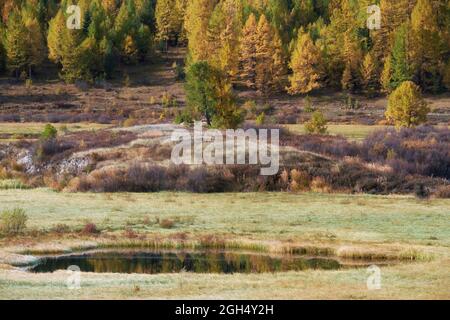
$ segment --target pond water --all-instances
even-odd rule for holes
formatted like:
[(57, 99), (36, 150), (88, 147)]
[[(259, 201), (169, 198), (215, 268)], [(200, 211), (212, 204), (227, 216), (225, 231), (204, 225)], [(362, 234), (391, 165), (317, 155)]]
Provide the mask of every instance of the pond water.
[(343, 265), (339, 261), (324, 257), (311, 257), (287, 255), (281, 255), (277, 256), (252, 253), (236, 252), (210, 251), (181, 252), (171, 251), (136, 251), (130, 250), (100, 251), (83, 252), (85, 253), (41, 257), (38, 264), (29, 268), (29, 271), (37, 273), (47, 273), (59, 270), (66, 270), (71, 266), (77, 266), (84, 272), (107, 273), (141, 273), (148, 274), (190, 272), (197, 273), (270, 273), (275, 272), (298, 271), (310, 269), (335, 270), (340, 269)]

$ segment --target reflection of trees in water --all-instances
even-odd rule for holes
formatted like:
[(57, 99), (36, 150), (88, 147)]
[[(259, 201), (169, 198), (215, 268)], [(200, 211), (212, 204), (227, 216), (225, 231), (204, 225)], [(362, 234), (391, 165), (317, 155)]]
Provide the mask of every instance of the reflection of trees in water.
[(72, 265), (78, 265), (82, 271), (101, 273), (109, 272), (114, 273), (146, 273), (150, 274), (179, 272), (184, 271), (196, 273), (259, 273), (292, 271), (299, 271), (309, 269), (339, 269), (340, 265), (336, 260), (319, 258), (306, 258), (291, 256), (274, 257), (265, 255), (226, 252), (105, 252), (96, 252), (83, 255), (49, 258), (43, 263), (37, 266), (31, 271), (40, 272), (50, 272), (65, 269)]

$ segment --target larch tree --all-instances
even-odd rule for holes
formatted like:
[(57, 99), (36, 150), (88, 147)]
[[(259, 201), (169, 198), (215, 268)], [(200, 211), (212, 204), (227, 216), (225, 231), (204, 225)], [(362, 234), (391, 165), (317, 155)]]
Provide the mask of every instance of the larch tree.
[(14, 10), (10, 15), (8, 19), (6, 31), (5, 43), (7, 67), (10, 71), (15, 72), (16, 78), (23, 71), (24, 71), (28, 68), (30, 60), (31, 52), (28, 42), (28, 31), (18, 10)]
[(388, 93), (386, 92), (391, 92), (392, 72), (392, 59), (390, 55), (385, 59), (384, 63), (383, 70), (380, 77), (380, 84), (383, 92)]
[(286, 53), (284, 52), (282, 40), (279, 34), (275, 31), (272, 43), (273, 48), (272, 55), (271, 75), (272, 77), (271, 84), (271, 88), (273, 92), (280, 92), (284, 90), (286, 85), (287, 75)]
[(300, 32), (299, 34), (297, 43), (290, 62), (290, 67), (293, 73), (289, 78), (290, 85), (287, 92), (291, 94), (305, 94), (322, 86), (320, 82), (321, 76), (320, 66), (321, 56), (318, 49), (307, 32)]
[(266, 15), (261, 15), (258, 25), (257, 31), (256, 54), (256, 87), (262, 95), (267, 96), (271, 93), (280, 91), (283, 86), (284, 75), (286, 74), (285, 69), (282, 45), (281, 40), (276, 29), (271, 26), (265, 16)]
[(201, 60), (208, 60), (209, 56), (208, 47), (208, 39), (206, 30), (207, 30), (210, 18), (214, 8), (215, 0), (192, 0), (188, 2), (186, 10), (184, 25), (186, 29), (188, 43), (190, 63), (194, 63)]
[(29, 74), (30, 78), (32, 69), (42, 64), (47, 54), (47, 49), (43, 33), (37, 16), (36, 17), (37, 12), (32, 9), (34, 8), (26, 7), (22, 9), (22, 16), (23, 22), (27, 30), (27, 37), (26, 41), (29, 47), (29, 57), (28, 62)]
[(239, 72), (239, 77), (246, 87), (254, 89), (256, 87), (256, 83), (257, 51), (257, 44), (258, 40), (257, 35), (257, 31), (258, 27), (255, 15), (252, 13), (248, 18), (243, 28), (240, 41), (240, 52), (239, 61), (240, 65)]
[(47, 40), (48, 48), (48, 55), (49, 59), (55, 63), (60, 63), (61, 59), (62, 43), (62, 38), (63, 32), (66, 28), (66, 21), (63, 13), (61, 9), (60, 9), (54, 18), (50, 20), (49, 25)]
[(345, 66), (342, 77), (341, 82), (342, 88), (349, 91), (354, 92), (360, 87), (361, 83), (360, 67), (361, 59), (361, 51), (355, 38), (349, 33), (347, 33), (344, 40), (343, 55)]
[(422, 96), (421, 93), (420, 87), (411, 81), (405, 81), (396, 89), (392, 93), (389, 97), (386, 115), (387, 120), (393, 122), (397, 128), (404, 127), (413, 127), (425, 123), (427, 119), (427, 115), (430, 110)]
[(168, 45), (169, 41), (175, 40), (177, 38), (181, 28), (181, 22), (179, 18), (179, 12), (177, 11), (176, 0), (158, 0), (156, 4), (155, 16), (157, 28), (157, 37), (160, 41), (164, 41), (165, 45), (165, 50), (168, 51)]
[(437, 16), (433, 9), (431, 1), (427, 0), (418, 0), (411, 17), (412, 32), (412, 36), (414, 44), (410, 47), (413, 66), (418, 83), (427, 91), (437, 91), (440, 87), (440, 79), (439, 69), (441, 62), (441, 50), (442, 44), (437, 21)]
[(398, 0), (394, 1), (390, 0), (380, 0), (381, 20), (381, 29), (371, 31), (374, 44), (374, 53), (376, 59), (384, 61), (390, 52), (394, 42), (394, 34), (395, 30), (408, 20), (414, 7), (416, 0)]
[(256, 88), (262, 95), (267, 96), (270, 92), (272, 88), (271, 82), (273, 78), (271, 73), (273, 62), (273, 31), (267, 20), (265, 15), (261, 15), (258, 23), (256, 35), (256, 53), (255, 84)]
[(217, 5), (214, 10), (210, 19), (207, 31), (208, 41), (208, 50), (210, 50), (211, 54), (208, 60), (211, 64), (213, 66), (223, 71), (230, 79), (235, 80), (238, 72), (239, 62), (239, 37), (242, 27), (242, 22), (240, 2), (236, 2), (235, 0), (224, 0)]
[(378, 75), (377, 73), (378, 67), (378, 63), (374, 58), (372, 52), (368, 52), (365, 56), (363, 63), (362, 62), (361, 72), (364, 88), (369, 96), (372, 96), (376, 92), (379, 87)]

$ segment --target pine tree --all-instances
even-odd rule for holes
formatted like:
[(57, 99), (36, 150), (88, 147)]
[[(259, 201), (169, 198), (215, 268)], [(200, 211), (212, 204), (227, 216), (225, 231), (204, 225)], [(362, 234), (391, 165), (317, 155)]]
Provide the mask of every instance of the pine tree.
[(253, 89), (256, 88), (256, 83), (257, 51), (256, 49), (258, 40), (257, 37), (257, 29), (258, 29), (255, 15), (252, 13), (248, 18), (242, 31), (240, 43), (240, 53), (239, 60), (240, 64), (239, 77), (243, 82), (246, 86)]
[(130, 36), (134, 36), (140, 24), (139, 19), (137, 16), (136, 11), (133, 0), (124, 0), (120, 8), (117, 16), (114, 23), (115, 43), (117, 48), (120, 48), (123, 54), (124, 47), (123, 46), (126, 37), (130, 35)]
[(288, 89), (289, 94), (307, 93), (317, 88), (321, 87), (320, 78), (321, 80), (320, 64), (321, 58), (320, 53), (310, 37), (309, 33), (301, 32), (300, 31), (297, 43), (291, 58), (290, 67), (293, 71), (293, 75), (289, 77), (290, 86)]
[(65, 28), (62, 35), (61, 60), (62, 68), (61, 73), (61, 77), (67, 82), (73, 82), (79, 79), (89, 79), (89, 71), (88, 73), (85, 57), (86, 51), (81, 47), (82, 39), (82, 30), (74, 30)]
[(200, 61), (190, 65), (187, 72), (186, 80), (186, 86), (187, 108), (185, 112), (189, 113), (189, 117), (198, 119), (197, 114), (205, 118), (209, 126), (224, 128), (235, 128), (243, 119), (243, 114), (237, 107), (235, 103), (231, 84), (225, 74), (219, 70), (212, 67), (205, 61)]
[(136, 36), (136, 44), (140, 61), (144, 61), (148, 55), (151, 49), (152, 36), (150, 28), (146, 25), (142, 24), (141, 25)]
[(394, 89), (398, 87), (402, 83), (405, 81), (411, 80), (412, 76), (408, 53), (410, 49), (409, 41), (408, 37), (409, 23), (405, 23), (396, 30), (395, 35), (395, 39), (392, 52), (392, 71), (391, 88)]

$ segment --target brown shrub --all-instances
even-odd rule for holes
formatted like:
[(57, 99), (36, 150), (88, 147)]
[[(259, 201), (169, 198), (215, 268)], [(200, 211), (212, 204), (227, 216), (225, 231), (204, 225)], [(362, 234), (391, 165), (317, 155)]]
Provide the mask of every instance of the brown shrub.
[(96, 224), (92, 223), (86, 223), (84, 227), (83, 228), (82, 233), (88, 235), (95, 235), (100, 233), (100, 232), (97, 228)]
[(291, 177), (290, 190), (295, 192), (302, 191), (308, 191), (310, 188), (310, 178), (308, 173), (300, 170), (294, 169), (292, 170), (291, 171)]
[(164, 219), (159, 222), (160, 227), (166, 229), (171, 229), (175, 226), (175, 222), (173, 220), (169, 219)]
[(439, 188), (438, 189), (435, 194), (435, 197), (445, 199), (450, 199), (450, 185), (446, 185)]
[(124, 234), (123, 232), (124, 237), (131, 239), (134, 239), (138, 237), (138, 234), (131, 228), (129, 227), (125, 229)]
[(70, 227), (68, 225), (64, 224), (57, 224), (52, 227), (51, 231), (56, 233), (59, 234), (69, 233), (70, 231)]
[(311, 183), (311, 190), (314, 192), (321, 192), (328, 193), (332, 191), (332, 189), (330, 185), (326, 182), (325, 178), (321, 177), (314, 177)]

